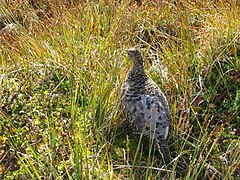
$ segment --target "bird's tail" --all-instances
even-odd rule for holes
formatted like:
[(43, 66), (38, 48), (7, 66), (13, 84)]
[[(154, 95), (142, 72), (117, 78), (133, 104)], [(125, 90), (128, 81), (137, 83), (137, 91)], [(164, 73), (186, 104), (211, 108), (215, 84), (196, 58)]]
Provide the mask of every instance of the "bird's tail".
[(156, 142), (157, 148), (163, 159), (165, 164), (169, 164), (170, 160), (170, 153), (167, 140), (160, 140), (157, 144)]

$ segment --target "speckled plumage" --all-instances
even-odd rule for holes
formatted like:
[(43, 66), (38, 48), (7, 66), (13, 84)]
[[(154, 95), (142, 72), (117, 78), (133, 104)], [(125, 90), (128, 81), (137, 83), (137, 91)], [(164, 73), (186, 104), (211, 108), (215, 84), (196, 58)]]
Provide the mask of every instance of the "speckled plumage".
[(122, 102), (124, 107), (124, 111), (133, 129), (133, 133), (138, 134), (144, 133), (142, 134), (148, 138), (153, 138), (156, 147), (162, 155), (165, 163), (169, 163), (170, 159), (169, 157), (168, 138), (170, 123), (170, 113), (168, 103), (166, 98), (158, 86), (149, 78), (147, 76), (144, 71), (143, 60), (141, 53), (133, 48), (128, 50), (128, 56), (133, 62), (133, 66), (128, 74), (125, 82), (122, 86), (121, 92), (122, 98)]

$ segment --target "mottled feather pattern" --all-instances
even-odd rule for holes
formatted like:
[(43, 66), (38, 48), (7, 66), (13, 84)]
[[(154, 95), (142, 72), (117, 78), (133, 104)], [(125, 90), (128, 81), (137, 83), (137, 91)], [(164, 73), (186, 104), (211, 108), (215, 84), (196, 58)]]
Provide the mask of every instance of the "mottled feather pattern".
[(129, 49), (128, 54), (129, 58), (133, 61), (134, 65), (128, 74), (125, 82), (122, 87), (121, 96), (122, 94), (122, 102), (124, 106), (124, 111), (132, 127), (134, 134), (139, 134), (143, 133), (144, 136), (148, 138), (153, 138), (155, 143), (160, 148), (159, 150), (163, 157), (165, 163), (169, 163), (169, 151), (167, 142), (167, 138), (169, 133), (170, 121), (170, 113), (168, 105), (166, 98), (162, 92), (157, 85), (145, 74), (143, 66), (143, 59), (140, 52), (134, 49)]

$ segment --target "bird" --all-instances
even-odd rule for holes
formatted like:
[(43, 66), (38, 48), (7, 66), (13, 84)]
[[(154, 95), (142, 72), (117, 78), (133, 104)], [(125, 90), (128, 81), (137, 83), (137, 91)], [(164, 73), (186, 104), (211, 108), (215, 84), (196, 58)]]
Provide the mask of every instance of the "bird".
[(146, 74), (144, 70), (144, 62), (142, 54), (135, 48), (131, 48), (127, 50), (128, 58), (133, 62), (133, 66), (129, 71), (125, 80), (121, 88), (121, 102), (123, 106), (123, 111), (129, 123), (134, 134), (143, 134), (143, 137), (154, 140), (153, 141), (154, 146), (161, 155), (164, 163), (167, 164), (170, 162), (170, 153), (168, 143), (168, 139), (170, 128), (170, 112), (168, 102), (165, 96), (161, 90), (155, 82), (150, 78)]

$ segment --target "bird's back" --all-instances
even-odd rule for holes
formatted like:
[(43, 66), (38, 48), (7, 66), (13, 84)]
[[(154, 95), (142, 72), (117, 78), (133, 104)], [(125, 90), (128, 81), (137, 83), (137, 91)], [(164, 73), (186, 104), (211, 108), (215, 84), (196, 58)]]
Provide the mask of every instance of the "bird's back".
[(166, 98), (156, 84), (149, 78), (142, 87), (137, 87), (143, 89), (141, 90), (133, 88), (134, 84), (132, 84), (125, 82), (122, 88), (122, 102), (125, 108), (125, 111), (130, 122), (133, 127), (135, 133), (141, 133), (144, 131), (145, 136), (149, 137), (150, 135), (155, 134), (155, 139), (162, 135), (166, 140), (168, 133), (170, 121), (169, 115), (170, 116), (168, 104)]

